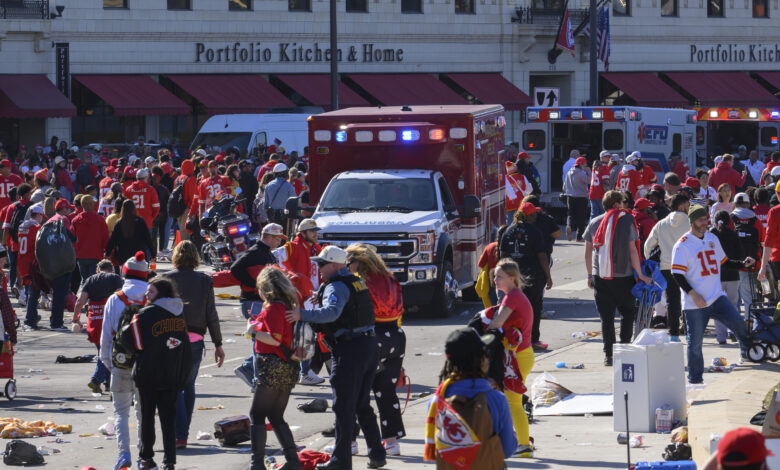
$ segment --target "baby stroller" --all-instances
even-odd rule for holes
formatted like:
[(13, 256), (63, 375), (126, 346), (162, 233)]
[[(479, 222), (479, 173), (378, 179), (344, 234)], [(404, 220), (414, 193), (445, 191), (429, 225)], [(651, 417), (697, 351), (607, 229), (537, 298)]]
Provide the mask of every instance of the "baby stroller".
[(764, 302), (760, 294), (753, 288), (753, 302), (750, 307), (746, 321), (749, 341), (747, 355), (748, 359), (754, 362), (762, 362), (766, 360), (777, 361), (780, 357), (780, 313), (778, 313), (780, 303), (776, 305), (772, 303)]
[(8, 379), (2, 393), (8, 400), (13, 400), (17, 394), (16, 382), (14, 378), (13, 365), (13, 358), (14, 352), (12, 344), (9, 342), (4, 342), (2, 348), (2, 352), (0, 352), (0, 379)]

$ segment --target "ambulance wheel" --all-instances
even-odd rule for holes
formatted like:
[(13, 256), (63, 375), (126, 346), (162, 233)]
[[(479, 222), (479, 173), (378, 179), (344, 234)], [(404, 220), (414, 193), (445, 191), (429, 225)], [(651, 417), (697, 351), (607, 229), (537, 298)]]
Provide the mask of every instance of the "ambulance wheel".
[(766, 355), (766, 349), (761, 343), (754, 342), (749, 348), (747, 352), (747, 356), (750, 361), (758, 363), (761, 362), (765, 359)]
[(457, 293), (457, 282), (454, 275), (451, 261), (445, 260), (442, 265), (441, 274), (436, 286), (436, 290), (432, 304), (434, 315), (441, 318), (449, 317), (454, 314), (454, 306)]
[(774, 362), (780, 359), (780, 345), (776, 343), (767, 344), (766, 349), (767, 355), (767, 359)]
[(15, 398), (17, 394), (17, 390), (16, 383), (14, 379), (12, 379), (7, 382), (5, 386), (4, 393), (6, 397), (9, 401), (14, 399)]

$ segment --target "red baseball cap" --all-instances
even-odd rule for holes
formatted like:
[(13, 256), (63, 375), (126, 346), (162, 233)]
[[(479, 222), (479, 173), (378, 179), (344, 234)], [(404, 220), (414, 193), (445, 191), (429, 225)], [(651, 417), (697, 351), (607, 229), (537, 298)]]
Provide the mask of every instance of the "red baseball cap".
[(696, 178), (690, 177), (689, 177), (685, 180), (684, 184), (689, 187), (690, 187), (695, 190), (699, 190), (701, 186), (700, 187), (700, 183)]
[(641, 210), (645, 209), (649, 207), (654, 207), (655, 204), (649, 201), (648, 199), (644, 198), (638, 198), (634, 203), (634, 209), (637, 210)]
[(587, 164), (587, 159), (584, 157), (578, 157), (575, 161), (575, 165), (578, 166), (585, 164)]
[(726, 432), (719, 442), (718, 446), (717, 457), (718, 463), (725, 469), (732, 467), (751, 465), (760, 463), (765, 461), (768, 456), (774, 456), (774, 454), (765, 447), (765, 437), (760, 433), (747, 427), (743, 427)]
[(529, 159), (531, 158), (530, 155), (523, 151), (522, 151), (517, 154), (517, 159)]
[(72, 209), (75, 207), (69, 203), (66, 199), (62, 198), (61, 198), (59, 199), (58, 199), (55, 205), (55, 211), (58, 211), (62, 209)]
[(136, 171), (135, 168), (128, 166), (127, 168), (126, 166), (123, 172), (126, 177), (130, 178), (135, 178)]
[(221, 153), (215, 157), (214, 161), (218, 163), (223, 163), (225, 158), (225, 156)]
[(119, 160), (118, 158), (114, 158), (110, 160), (110, 166), (117, 167), (119, 166)]
[(164, 162), (160, 164), (160, 168), (163, 170), (164, 174), (170, 174), (173, 169), (170, 163), (168, 162)]
[(12, 167), (12, 163), (7, 159), (2, 159), (4, 160), (0, 161), (0, 167), (5, 167), (10, 168)]
[(521, 205), (519, 209), (523, 214), (528, 215), (541, 211), (541, 208), (539, 208), (535, 206), (531, 203), (530, 202), (526, 202)]

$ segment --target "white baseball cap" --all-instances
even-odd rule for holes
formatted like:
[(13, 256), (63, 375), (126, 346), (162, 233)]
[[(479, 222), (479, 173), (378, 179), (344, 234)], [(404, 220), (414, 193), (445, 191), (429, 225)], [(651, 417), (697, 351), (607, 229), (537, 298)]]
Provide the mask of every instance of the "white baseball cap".
[(146, 164), (155, 163), (157, 162), (156, 158), (150, 156), (146, 158), (145, 161)]
[(44, 210), (42, 204), (39, 203), (32, 205), (29, 210), (30, 215), (35, 214), (39, 214), (43, 215), (44, 214)]
[(333, 245), (329, 245), (321, 250), (318, 256), (311, 257), (310, 259), (320, 264), (336, 263), (339, 264), (346, 264), (347, 258), (347, 253), (342, 249)]
[(602, 158), (607, 157), (611, 157), (610, 152), (606, 150), (604, 150), (600, 152), (599, 157)]
[(630, 154), (625, 158), (626, 163), (633, 163), (637, 158), (634, 154)]
[(280, 236), (284, 238), (287, 238), (281, 225), (275, 223), (271, 223), (264, 226), (261, 233), (262, 236), (269, 235), (276, 236)]
[(642, 157), (641, 152), (637, 151), (633, 151), (632, 154), (634, 157), (639, 158), (641, 159)]
[(301, 232), (309, 230), (314, 230), (318, 231), (322, 229), (317, 226), (316, 220), (309, 218), (302, 220), (298, 226), (298, 231)]
[(750, 203), (750, 198), (749, 198), (748, 194), (747, 194), (743, 192), (739, 192), (735, 197), (734, 202), (737, 203)]
[(199, 149), (194, 153), (201, 155), (201, 156), (205, 157), (207, 156), (207, 152), (203, 149)]
[(149, 172), (147, 169), (143, 168), (142, 168), (135, 175), (137, 180), (144, 179), (149, 177)]
[(772, 176), (780, 176), (780, 166), (776, 166), (771, 169), (770, 174)]

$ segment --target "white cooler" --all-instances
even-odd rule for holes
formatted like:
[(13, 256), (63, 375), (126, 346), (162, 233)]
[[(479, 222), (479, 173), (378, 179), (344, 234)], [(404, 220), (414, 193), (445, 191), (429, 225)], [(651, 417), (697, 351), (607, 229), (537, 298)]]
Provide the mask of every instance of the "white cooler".
[(626, 410), (624, 392), (628, 392), (629, 425), (631, 432), (655, 432), (655, 410), (669, 404), (674, 410), (674, 419), (681, 420), (686, 417), (686, 381), (684, 367), (684, 348), (682, 343), (665, 343), (654, 345), (615, 344), (613, 348), (613, 422), (615, 431), (626, 431)]

